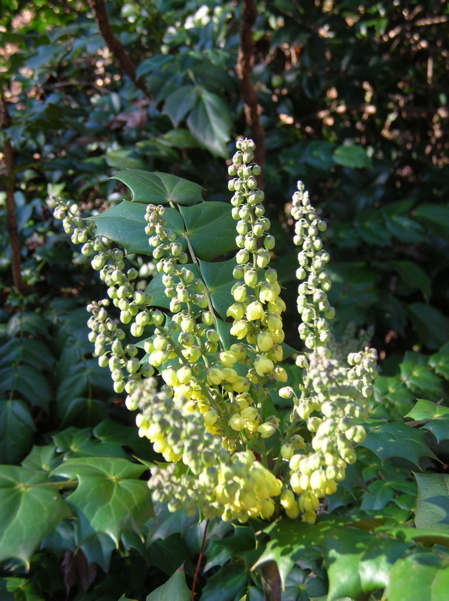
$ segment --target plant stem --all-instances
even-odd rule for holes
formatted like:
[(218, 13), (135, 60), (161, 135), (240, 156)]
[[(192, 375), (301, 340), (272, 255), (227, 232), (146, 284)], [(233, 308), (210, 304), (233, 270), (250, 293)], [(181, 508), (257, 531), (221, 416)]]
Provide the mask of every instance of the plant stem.
[(195, 596), (195, 592), (197, 581), (202, 559), (203, 557), (206, 540), (207, 533), (209, 524), (209, 518), (206, 522), (202, 540), (202, 543), (197, 563), (194, 575), (191, 594), (191, 601), (194, 601)]
[(260, 108), (258, 101), (257, 94), (251, 79), (251, 74), (254, 61), (254, 43), (251, 30), (255, 23), (257, 15), (257, 10), (254, 0), (243, 0), (242, 5), (242, 12), (240, 30), (240, 42), (238, 53), (236, 68), (237, 75), (239, 79), (244, 105), (245, 118), (256, 146), (255, 155), (255, 161), (262, 168), (262, 172), (257, 178), (259, 188), (263, 189), (263, 185), (264, 147), (265, 132), (261, 126), (259, 118)]
[[(14, 163), (14, 158), (13, 149), (7, 132), (5, 131), (4, 153), (5, 163), (5, 175), (7, 180), (6, 187), (6, 201), (7, 229), (11, 248), (12, 274), (14, 285), (21, 296), (26, 296), (30, 291), (30, 287), (23, 281), (21, 270), (21, 255), (17, 221), (16, 222), (14, 195), (15, 186)], [(1, 128), (5, 130), (10, 126), (10, 120), (2, 89), (0, 91)]]
[(279, 571), (276, 562), (271, 561), (263, 565), (262, 570), (262, 584), (264, 592), (264, 601), (281, 601), (281, 584)]

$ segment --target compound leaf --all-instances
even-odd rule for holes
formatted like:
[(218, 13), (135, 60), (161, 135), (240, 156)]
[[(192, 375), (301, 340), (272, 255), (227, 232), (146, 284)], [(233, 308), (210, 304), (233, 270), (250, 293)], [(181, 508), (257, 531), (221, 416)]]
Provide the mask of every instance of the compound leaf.
[(415, 474), (418, 486), (417, 506), (416, 511), (415, 523), (418, 528), (431, 529), (441, 533), (449, 534), (449, 476), (444, 474)]
[(198, 257), (204, 260), (209, 261), (219, 256), (236, 248), (235, 239), (235, 222), (232, 217), (230, 204), (223, 202), (205, 202), (194, 206), (186, 207), (180, 207), (180, 211), (185, 223), (186, 234), (190, 240), (193, 248)]
[(147, 596), (146, 601), (190, 601), (191, 597), (191, 593), (186, 584), (183, 566), (181, 566), (170, 578), (165, 584), (159, 587)]
[(102, 532), (110, 536), (117, 547), (122, 533), (128, 530), (134, 531), (139, 534), (143, 521), (147, 519), (153, 515), (150, 491), (145, 482), (138, 479), (146, 468), (121, 458), (99, 457), (69, 459), (54, 471), (54, 475), (70, 478), (76, 478), (80, 481), (77, 489), (67, 497), (67, 503), (78, 517), (78, 527), (80, 544), (93, 535)]
[(179, 177), (169, 174), (157, 172), (149, 172), (138, 169), (128, 169), (117, 173), (112, 179), (117, 179), (126, 185), (132, 191), (132, 201), (148, 204), (167, 204), (171, 201), (177, 204), (186, 205), (194, 204), (202, 201), (202, 194), (203, 188), (199, 185)]
[(70, 510), (55, 488), (50, 486), (45, 486), (48, 481), (48, 474), (34, 469), (12, 466), (0, 466), (0, 504), (2, 508), (0, 515), (0, 561), (12, 558), (20, 559), (28, 567), (31, 556), (41, 541), (59, 521), (70, 515)]

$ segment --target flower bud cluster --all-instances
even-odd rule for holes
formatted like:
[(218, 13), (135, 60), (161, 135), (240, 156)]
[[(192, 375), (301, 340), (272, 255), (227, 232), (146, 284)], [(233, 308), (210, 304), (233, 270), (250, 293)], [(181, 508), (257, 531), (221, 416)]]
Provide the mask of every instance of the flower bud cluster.
[(320, 234), (326, 230), (326, 223), (320, 219), (315, 208), (311, 205), (308, 193), (304, 189), (302, 182), (298, 182), (298, 190), (293, 194), (291, 214), (295, 221), (295, 228), (294, 243), (302, 248), (298, 254), (298, 261), (299, 265), (296, 274), (299, 281), (297, 305), (302, 322), (299, 327), (299, 334), (307, 349), (313, 350), (321, 347), (325, 347), (330, 337), (328, 321), (334, 317), (335, 313), (328, 300), (327, 293), (330, 289), (331, 283), (326, 267), (329, 260), (329, 254), (324, 250)]
[[(271, 518), (275, 510), (274, 498), (280, 495), (282, 483), (257, 460), (251, 451), (238, 452), (231, 455), (223, 446), (219, 437), (204, 431), (204, 419), (200, 413), (188, 409), (186, 399), (181, 396), (172, 396), (169, 388), (157, 394), (155, 378), (149, 378), (140, 384), (133, 393), (128, 396), (126, 403), (129, 409), (140, 411), (137, 421), (140, 435), (148, 437), (153, 443), (156, 451), (162, 453), (169, 465), (152, 468), (149, 484), (155, 500), (167, 502), (170, 510), (175, 511), (184, 505), (188, 513), (194, 513), (198, 507), (206, 518), (220, 517), (226, 520), (236, 519), (244, 523), (251, 517)], [(189, 470), (180, 469), (176, 463), (180, 460)]]
[(91, 240), (94, 234), (95, 226), (94, 222), (81, 217), (81, 212), (78, 204), (68, 200), (55, 199), (54, 218), (61, 220), (65, 233), (71, 235), (71, 239), (74, 244), (84, 244), (82, 252), (85, 256), (93, 253), (93, 244)]

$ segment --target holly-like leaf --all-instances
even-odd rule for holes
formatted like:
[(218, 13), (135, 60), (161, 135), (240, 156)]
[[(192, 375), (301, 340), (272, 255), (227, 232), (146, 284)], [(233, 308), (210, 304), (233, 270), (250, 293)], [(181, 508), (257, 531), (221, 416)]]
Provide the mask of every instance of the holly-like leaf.
[(417, 217), (423, 221), (435, 235), (440, 237), (449, 242), (449, 207), (442, 204), (430, 204), (423, 204), (414, 209), (413, 216)]
[(285, 587), (286, 579), (288, 575), (298, 559), (301, 558), (305, 561), (317, 558), (322, 555), (322, 549), (321, 544), (324, 534), (333, 530), (339, 522), (334, 517), (332, 520), (320, 522), (312, 526), (301, 522), (285, 519), (271, 525), (263, 531), (268, 534), (270, 538), (265, 549), (253, 567), (253, 569), (259, 568), (266, 563), (273, 561), (277, 564), (281, 580), (282, 587)]
[(354, 527), (347, 527), (334, 530), (324, 538), (325, 560), (328, 572), (329, 582), (328, 600), (332, 601), (341, 597), (357, 598), (363, 593), (369, 593), (375, 590), (386, 586), (389, 579), (389, 573), (394, 563), (402, 554), (408, 546), (405, 542), (376, 536)]
[(424, 420), (428, 420), (421, 427), (433, 433), (438, 442), (445, 439), (449, 439), (449, 408), (437, 404), (428, 400), (423, 399), (419, 399), (413, 408), (405, 417), (410, 417), (415, 420), (419, 421)]
[(449, 589), (449, 567), (446, 561), (435, 554), (428, 552), (417, 552), (405, 558), (397, 560), (390, 573), (390, 579), (385, 592), (388, 601), (441, 601), (447, 598), (447, 593)]
[(421, 394), (424, 392), (432, 398), (439, 398), (443, 395), (442, 381), (430, 370), (428, 366), (414, 361), (414, 353), (406, 353), (404, 361), (400, 364), (401, 379), (410, 390)]
[(202, 89), (198, 96), (194, 106), (187, 119), (187, 123), (190, 130), (197, 140), (201, 142), (212, 154), (223, 157), (227, 157), (227, 152), (226, 143), (229, 139), (230, 130), (232, 125), (232, 118), (229, 107), (224, 100), (217, 95)]
[(14, 338), (2, 346), (0, 350), (0, 361), (1, 365), (8, 366), (15, 362), (19, 363), (24, 362), (38, 369), (51, 369), (55, 361), (55, 359), (49, 349), (42, 341), (31, 338)]
[(393, 457), (404, 458), (419, 467), (419, 462), (420, 458), (425, 456), (435, 458), (435, 456), (428, 447), (424, 439), (425, 433), (419, 430), (414, 429), (398, 422), (399, 423), (387, 423), (373, 428), (368, 434), (364, 442), (359, 445), (368, 448), (378, 456), (383, 462)]
[(449, 353), (441, 351), (430, 356), (428, 362), (429, 366), (433, 369), (435, 373), (441, 376), (447, 380), (449, 380)]
[(242, 596), (244, 587), (247, 583), (248, 577), (246, 572), (240, 564), (228, 564), (218, 570), (218, 572), (208, 579), (207, 583), (202, 592), (201, 597), (202, 601), (232, 601), (237, 598), (238, 600)]
[(192, 109), (198, 96), (198, 88), (192, 85), (189, 85), (181, 87), (172, 93), (166, 98), (163, 112), (169, 116), (174, 126), (177, 127), (180, 123)]
[(191, 593), (186, 584), (183, 566), (181, 566), (170, 578), (166, 583), (158, 588), (147, 596), (146, 601), (190, 601)]
[(333, 156), (336, 164), (351, 168), (358, 168), (371, 167), (372, 163), (371, 158), (368, 157), (365, 150), (359, 146), (340, 146), (335, 149)]
[[(151, 255), (153, 251), (148, 242), (149, 237), (145, 232), (145, 228), (147, 224), (145, 220), (146, 205), (139, 202), (124, 201), (119, 204), (98, 215), (91, 218), (96, 223), (96, 235), (100, 236), (104, 236), (124, 247), (128, 253), (137, 253)], [(185, 248), (185, 240), (183, 239), (184, 227), (183, 221), (177, 210), (171, 208), (167, 208), (164, 213), (164, 217), (167, 221), (167, 227), (179, 236), (179, 240)]]
[(411, 261), (394, 261), (391, 265), (398, 274), (403, 283), (411, 290), (415, 290), (417, 289), (422, 293), (425, 300), (429, 299), (431, 292), (432, 281), (431, 279), (424, 269), (417, 264)]
[(47, 379), (35, 368), (29, 365), (17, 365), (10, 367), (6, 367), (0, 370), (0, 394), (9, 391), (20, 394), (33, 405), (40, 406), (47, 411), (51, 396), (50, 388)]
[(76, 478), (80, 481), (77, 489), (66, 499), (68, 504), (78, 517), (78, 530), (80, 543), (85, 541), (94, 534), (102, 532), (110, 536), (117, 547), (122, 533), (128, 530), (140, 533), (143, 521), (153, 515), (150, 491), (145, 482), (138, 479), (147, 467), (132, 463), (122, 458), (90, 457), (84, 458), (69, 459), (54, 471), (54, 475), (70, 478)]
[(69, 507), (62, 499), (57, 489), (48, 485), (48, 474), (34, 469), (12, 466), (0, 466), (0, 505), (2, 509), (0, 516), (0, 561), (7, 559), (15, 558), (23, 562), (28, 567), (31, 556), (39, 544), (58, 522), (70, 515)]
[(33, 436), (35, 429), (33, 420), (26, 402), (19, 400), (0, 400), (0, 463), (11, 464), (18, 463), (29, 450), (32, 445)]
[(186, 234), (189, 238), (196, 255), (203, 260), (209, 261), (219, 256), (236, 248), (235, 238), (236, 234), (235, 229), (235, 222), (232, 217), (230, 204), (222, 202), (205, 202), (198, 205), (187, 207), (180, 207), (180, 211), (185, 223)]
[(130, 169), (118, 172), (113, 178), (118, 180), (125, 184), (132, 191), (132, 201), (148, 204), (168, 204), (170, 201), (177, 204), (184, 205), (194, 204), (202, 201), (202, 194), (203, 188), (199, 185), (179, 177), (169, 174), (157, 172), (149, 172), (137, 169)]
[(418, 528), (431, 529), (441, 533), (449, 534), (449, 476), (445, 474), (415, 474), (418, 486), (418, 493), (415, 523)]
[(228, 261), (215, 263), (211, 263), (199, 260), (201, 274), (211, 296), (213, 307), (224, 321), (226, 318), (226, 312), (229, 307), (234, 301), (230, 291), (235, 281), (232, 275), (233, 270), (236, 264), (234, 258)]

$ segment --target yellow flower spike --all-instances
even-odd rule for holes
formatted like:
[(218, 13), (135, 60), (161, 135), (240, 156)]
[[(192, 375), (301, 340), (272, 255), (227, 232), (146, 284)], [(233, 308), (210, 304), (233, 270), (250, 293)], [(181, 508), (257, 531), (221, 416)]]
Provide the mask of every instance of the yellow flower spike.
[(242, 411), (240, 415), (244, 420), (248, 422), (252, 422), (259, 421), (259, 414), (256, 408), (252, 407), (248, 407)]
[(224, 351), (220, 353), (219, 354), (218, 359), (221, 365), (225, 366), (226, 367), (232, 368), (234, 364), (238, 361), (238, 357), (230, 350), (226, 351)]
[(237, 381), (232, 383), (232, 390), (233, 392), (242, 393), (248, 391), (250, 387), (251, 383), (248, 378), (243, 377), (239, 376), (237, 380)]
[(226, 316), (231, 317), (236, 320), (241, 320), (245, 313), (245, 309), (243, 305), (239, 303), (235, 303), (227, 309)]
[(274, 369), (274, 376), (276, 381), (284, 383), (288, 381), (288, 375), (285, 369), (277, 365)]
[[(272, 360), (273, 362), (278, 363), (282, 361), (283, 357), (283, 349), (281, 345), (279, 344), (274, 344), (274, 345), (267, 354), (268, 358)], [(273, 334), (270, 334), (273, 340), (274, 337)]]
[(282, 330), (277, 330), (271, 331), (272, 336), (275, 344), (280, 344), (284, 341), (285, 337), (285, 334), (283, 330), (281, 329)]
[(267, 519), (271, 518), (275, 510), (275, 505), (274, 501), (270, 498), (262, 501), (261, 506), (260, 516), (264, 519), (269, 520)]
[(310, 485), (310, 480), (309, 476), (305, 474), (301, 474), (300, 477), (299, 482), (299, 486), (304, 490), (308, 490)]
[(193, 347), (186, 348), (181, 351), (182, 354), (186, 360), (190, 363), (196, 363), (199, 359), (201, 356), (201, 351), (198, 347), (192, 346)]
[(276, 293), (274, 286), (269, 284), (265, 284), (260, 288), (259, 300), (263, 303), (275, 303), (278, 297), (278, 293)]
[(236, 414), (236, 415), (232, 416), (229, 421), (228, 423), (231, 428), (236, 431), (239, 432), (243, 430), (245, 426), (245, 421), (240, 415)]
[(246, 321), (242, 320), (235, 322), (230, 331), (231, 335), (235, 336), (237, 339), (241, 340), (241, 339), (245, 338), (249, 330), (249, 325)]
[(265, 439), (270, 437), (274, 435), (276, 432), (276, 428), (273, 423), (268, 422), (266, 422), (262, 424), (257, 428), (257, 432), (261, 435), (261, 437)]
[(247, 343), (252, 345), (257, 343), (256, 342), (257, 338), (255, 333), (251, 331), (251, 328), (246, 337)]
[(307, 511), (302, 515), (301, 520), (305, 523), (309, 524), (310, 525), (314, 525), (316, 522), (316, 513), (313, 511)]
[(293, 491), (297, 494), (298, 494), (302, 493), (304, 489), (301, 487), (300, 482), (300, 475), (297, 473), (292, 473), (290, 477), (290, 485)]
[(183, 366), (185, 367), (181, 367), (177, 372), (177, 375), (178, 379), (181, 384), (186, 384), (186, 383), (191, 381), (193, 377), (193, 372), (191, 368), (186, 366)]
[(254, 301), (250, 303), (246, 309), (246, 316), (249, 321), (254, 321), (262, 319), (264, 315), (264, 309), (262, 303), (258, 301)]
[(269, 373), (274, 367), (274, 362), (265, 355), (258, 355), (254, 363), (254, 368), (257, 374), (262, 377)]
[(217, 412), (213, 409), (209, 409), (204, 415), (204, 421), (206, 425), (210, 426), (214, 425), (217, 421), (218, 420), (218, 416)]
[(292, 491), (287, 489), (282, 492), (280, 499), (280, 503), (283, 508), (286, 509), (296, 506), (296, 503), (294, 495)]
[(286, 310), (286, 305), (284, 301), (280, 298), (276, 298), (278, 299), (273, 303), (268, 303), (268, 308), (269, 312), (274, 314), (279, 315)]
[(328, 495), (334, 494), (335, 493), (337, 489), (337, 485), (335, 481), (333, 480), (328, 480), (325, 490), (325, 494)]
[(246, 357), (247, 353), (246, 346), (242, 343), (236, 343), (232, 345), (231, 346), (229, 350), (232, 351), (237, 358), (237, 361), (243, 361)]
[(297, 503), (295, 503), (294, 506), (290, 507), (285, 510), (287, 516), (291, 519), (296, 519), (298, 516), (300, 512), (299, 507)]
[(257, 339), (257, 346), (260, 352), (266, 352), (268, 351), (273, 347), (274, 343), (272, 335), (269, 332), (263, 331), (258, 334)]
[(210, 384), (215, 385), (217, 386), (221, 384), (224, 378), (221, 369), (214, 367), (212, 367), (207, 370), (206, 376), (207, 380)]
[(227, 382), (231, 384), (236, 383), (239, 377), (238, 374), (234, 369), (225, 367), (227, 368), (222, 368), (223, 379)]
[(266, 324), (270, 332), (275, 332), (279, 330), (282, 330), (283, 325), (282, 320), (278, 315), (270, 313), (267, 317), (266, 320)]

